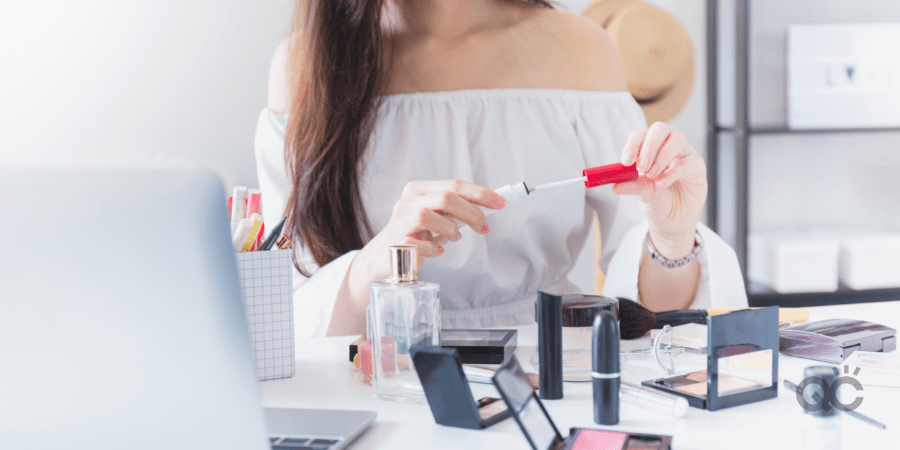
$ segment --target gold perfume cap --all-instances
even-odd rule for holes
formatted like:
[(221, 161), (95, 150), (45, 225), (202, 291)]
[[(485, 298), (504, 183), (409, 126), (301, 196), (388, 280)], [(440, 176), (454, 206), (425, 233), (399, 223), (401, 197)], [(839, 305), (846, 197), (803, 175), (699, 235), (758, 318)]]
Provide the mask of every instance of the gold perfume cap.
[(391, 261), (391, 274), (390, 281), (398, 283), (409, 282), (413, 282), (417, 280), (417, 247), (413, 245), (396, 245), (390, 247)]

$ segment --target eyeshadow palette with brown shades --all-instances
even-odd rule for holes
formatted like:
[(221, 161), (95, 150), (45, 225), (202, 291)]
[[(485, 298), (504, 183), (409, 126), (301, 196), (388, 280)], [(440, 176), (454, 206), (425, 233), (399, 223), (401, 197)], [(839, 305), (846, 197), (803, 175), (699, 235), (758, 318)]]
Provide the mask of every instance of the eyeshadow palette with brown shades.
[(707, 317), (708, 343), (707, 369), (676, 376), (644, 381), (642, 385), (684, 397), (692, 407), (713, 411), (777, 397), (778, 339), (778, 307), (734, 311), (723, 315)]
[[(698, 371), (684, 375), (658, 380), (658, 386), (666, 390), (671, 390), (704, 398), (707, 394), (707, 375), (706, 371)], [(739, 392), (755, 389), (766, 386), (755, 381), (727, 375), (720, 375), (718, 379), (719, 384), (718, 395), (728, 395)]]

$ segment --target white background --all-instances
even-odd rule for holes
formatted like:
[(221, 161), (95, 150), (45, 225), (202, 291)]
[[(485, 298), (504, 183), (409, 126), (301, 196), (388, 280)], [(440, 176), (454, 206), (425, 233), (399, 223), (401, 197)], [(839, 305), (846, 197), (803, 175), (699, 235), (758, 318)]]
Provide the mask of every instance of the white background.
[[(268, 69), (274, 49), (287, 32), (293, 5), (291, 0), (243, 1), (105, 0), (0, 2), (0, 166), (53, 165), (103, 166), (200, 165), (216, 171), (227, 185), (257, 186), (253, 150), (253, 138), (258, 112), (265, 106)], [(900, 133), (760, 137), (755, 139), (751, 162), (751, 225), (755, 228), (813, 226), (900, 227), (900, 182), (895, 174), (900, 170)], [(756, 0), (752, 1), (751, 112), (755, 125), (785, 124), (786, 120), (784, 32), (788, 23), (900, 21), (900, 2), (824, 0)], [(695, 87), (686, 108), (669, 124), (685, 133), (701, 154), (705, 154), (705, 2), (698, 0), (653, 0), (672, 13), (686, 26), (695, 48)], [(723, 94), (719, 102), (724, 124), (733, 120), (733, 102), (728, 93), (733, 84), (733, 46), (730, 1), (722, 1), (723, 29), (720, 54)], [(584, 252), (574, 277), (586, 288), (593, 286), (592, 251)], [(565, 0), (558, 3), (580, 12), (591, 0)], [(722, 211), (731, 211), (727, 196)], [(728, 220), (723, 234), (728, 238)]]
[(244, 1), (188, 0), (83, 0), (79, 1), (37, 0), (24, 2), (3, 1), (0, 12), (0, 165), (197, 165), (211, 168), (221, 176), (225, 185), (257, 186), (252, 140), (258, 114), (265, 105), (269, 63), (276, 46), (287, 33), (293, 5), (290, 0)]
[[(294, 1), (270, 0), (260, 2), (197, 0), (182, 1), (36, 0), (25, 2), (2, 2), (0, 15), (0, 166), (47, 165), (204, 165), (218, 172), (226, 185), (257, 186), (253, 150), (253, 138), (258, 112), (265, 106), (269, 63), (275, 48), (288, 31)], [(702, 89), (697, 91), (683, 118), (672, 123), (690, 133), (697, 146), (703, 143)], [(702, 38), (702, 1), (684, 0), (659, 3), (682, 7)], [(558, 3), (580, 11), (591, 1), (571, 0)]]

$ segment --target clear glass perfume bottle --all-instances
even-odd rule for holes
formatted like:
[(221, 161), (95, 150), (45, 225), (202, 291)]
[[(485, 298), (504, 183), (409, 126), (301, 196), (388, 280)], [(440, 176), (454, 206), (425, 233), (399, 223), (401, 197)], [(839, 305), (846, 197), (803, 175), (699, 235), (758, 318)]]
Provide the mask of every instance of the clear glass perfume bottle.
[(439, 284), (417, 281), (417, 255), (415, 246), (399, 245), (390, 248), (392, 274), (389, 279), (371, 282), (371, 302), (374, 314), (372, 344), (373, 366), (373, 388), (376, 398), (407, 403), (427, 404), (421, 384), (412, 362), (410, 347), (417, 345), (440, 346), (440, 315)]

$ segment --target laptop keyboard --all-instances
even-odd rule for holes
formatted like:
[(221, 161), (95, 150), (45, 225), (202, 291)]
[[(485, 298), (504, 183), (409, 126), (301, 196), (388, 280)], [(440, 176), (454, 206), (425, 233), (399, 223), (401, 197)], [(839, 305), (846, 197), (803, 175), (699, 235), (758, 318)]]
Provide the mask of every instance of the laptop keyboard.
[(326, 450), (332, 448), (341, 441), (340, 439), (309, 437), (270, 437), (271, 446), (272, 450)]

